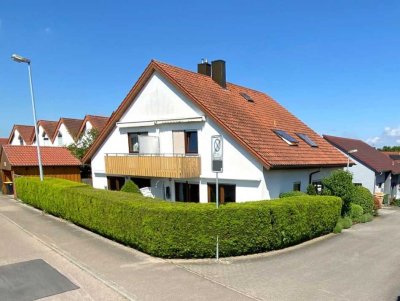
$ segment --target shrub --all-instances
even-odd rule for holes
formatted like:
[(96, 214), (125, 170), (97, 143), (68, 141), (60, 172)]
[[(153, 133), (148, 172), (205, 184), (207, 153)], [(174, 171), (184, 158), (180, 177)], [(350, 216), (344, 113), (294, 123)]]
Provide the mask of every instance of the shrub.
[(352, 224), (352, 219), (350, 217), (346, 216), (347, 217), (341, 217), (338, 222), (339, 223), (340, 223), (343, 229), (346, 229), (351, 228), (351, 227), (353, 223)]
[(341, 223), (339, 222), (338, 222), (333, 230), (333, 233), (337, 233), (335, 234), (341, 233), (343, 228), (342, 227)]
[(371, 213), (365, 213), (367, 214), (363, 214), (359, 219), (359, 222), (362, 223), (364, 223), (369, 222), (373, 220), (373, 215), (369, 214)]
[(396, 206), (400, 207), (400, 199), (394, 199), (393, 204), (395, 206)]
[(307, 194), (310, 195), (317, 195), (317, 192), (315, 186), (313, 184), (309, 184), (307, 187)]
[(351, 201), (351, 203), (359, 205), (362, 207), (364, 213), (374, 214), (374, 198), (370, 191), (366, 188), (361, 186), (356, 186), (355, 188), (355, 192)]
[(214, 257), (217, 234), (220, 242), (220, 256), (233, 256), (254, 253), (283, 248), (318, 236), (332, 232), (340, 215), (342, 202), (338, 197), (322, 196), (304, 196), (265, 201), (226, 204), (218, 209), (212, 204), (180, 203), (172, 203), (144, 197), (138, 194), (94, 189), (86, 185), (58, 179), (45, 179), (42, 183), (36, 178), (21, 178), (15, 180), (17, 197), (23, 201), (56, 216), (61, 217), (90, 230), (152, 255), (167, 258), (195, 258)]
[(140, 193), (139, 187), (131, 180), (129, 179), (128, 181), (127, 179), (121, 189), (121, 191), (131, 193)]
[(323, 194), (326, 195), (331, 195), (340, 197), (343, 201), (342, 212), (342, 216), (347, 215), (350, 210), (350, 203), (353, 198), (355, 187), (352, 182), (352, 176), (349, 172), (342, 170), (336, 170), (331, 173), (331, 175), (324, 179), (322, 181), (324, 187)]
[(280, 193), (279, 198), (293, 197), (296, 196), (303, 196), (307, 194), (301, 191), (290, 191), (288, 192)]
[(361, 206), (353, 203), (351, 203), (351, 208), (349, 216), (351, 217), (352, 221), (357, 222), (359, 221), (360, 217), (364, 214), (363, 209)]

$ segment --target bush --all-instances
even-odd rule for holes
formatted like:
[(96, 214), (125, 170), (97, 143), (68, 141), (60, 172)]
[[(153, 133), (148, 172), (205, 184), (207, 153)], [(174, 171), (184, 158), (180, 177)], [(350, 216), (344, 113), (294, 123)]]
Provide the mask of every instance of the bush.
[(307, 194), (310, 195), (317, 195), (317, 192), (315, 186), (313, 184), (309, 184), (307, 187)]
[(129, 179), (130, 180), (126, 180), (123, 186), (122, 185), (121, 191), (131, 193), (141, 193), (139, 188), (133, 181)]
[(353, 223), (352, 224), (352, 219), (350, 217), (346, 216), (347, 217), (341, 217), (338, 222), (339, 223), (340, 223), (343, 229), (347, 229), (351, 228), (351, 227)]
[(394, 199), (393, 204), (395, 206), (396, 206), (400, 207), (400, 199)]
[(365, 213), (367, 214), (363, 214), (359, 219), (359, 222), (362, 223), (364, 223), (369, 222), (373, 220), (373, 215), (369, 213)]
[(362, 207), (364, 213), (374, 214), (374, 197), (368, 189), (364, 187), (360, 186), (355, 186), (355, 190), (351, 203), (359, 205)]
[(351, 217), (352, 221), (357, 222), (359, 221), (360, 217), (364, 214), (363, 209), (361, 206), (353, 203), (351, 203), (351, 208), (349, 216)]
[(279, 198), (293, 197), (298, 196), (303, 196), (307, 194), (301, 191), (290, 191), (288, 192), (280, 193)]
[(58, 179), (45, 179), (42, 183), (36, 178), (21, 178), (15, 180), (17, 197), (23, 201), (56, 216), (61, 217), (90, 230), (152, 255), (167, 258), (195, 258), (214, 257), (217, 234), (220, 242), (220, 256), (233, 256), (254, 253), (283, 248), (322, 235), (332, 232), (340, 215), (342, 202), (338, 197), (314, 196), (306, 196), (286, 198), (277, 200), (227, 204), (216, 209), (214, 204), (172, 203), (144, 197), (138, 194), (94, 189), (86, 185)]
[(343, 228), (340, 222), (337, 222), (337, 223), (334, 229), (333, 228), (333, 233), (336, 233), (337, 234), (342, 232)]
[(342, 170), (336, 170), (331, 173), (331, 175), (324, 179), (322, 181), (324, 187), (323, 192), (324, 195), (331, 195), (340, 197), (343, 201), (342, 212), (342, 217), (348, 214), (350, 210), (350, 203), (353, 198), (355, 191), (355, 187), (352, 182), (352, 176), (349, 172)]

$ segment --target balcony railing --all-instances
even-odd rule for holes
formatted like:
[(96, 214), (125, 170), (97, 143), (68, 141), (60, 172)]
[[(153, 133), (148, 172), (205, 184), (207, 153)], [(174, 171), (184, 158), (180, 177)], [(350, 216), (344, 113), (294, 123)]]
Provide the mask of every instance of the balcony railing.
[(106, 154), (105, 159), (106, 173), (111, 175), (121, 175), (147, 177), (174, 178), (199, 178), (201, 171), (201, 161), (199, 155), (183, 155), (161, 154), (128, 154)]

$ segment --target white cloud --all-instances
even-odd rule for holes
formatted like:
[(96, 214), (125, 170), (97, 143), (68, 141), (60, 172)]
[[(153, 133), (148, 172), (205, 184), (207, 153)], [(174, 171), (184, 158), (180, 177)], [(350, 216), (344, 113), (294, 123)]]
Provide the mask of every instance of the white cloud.
[(400, 126), (396, 128), (389, 127), (385, 127), (384, 129), (384, 133), (386, 136), (393, 137), (400, 137)]
[(381, 141), (381, 137), (377, 136), (376, 137), (370, 138), (369, 138), (365, 141), (369, 144), (374, 145)]

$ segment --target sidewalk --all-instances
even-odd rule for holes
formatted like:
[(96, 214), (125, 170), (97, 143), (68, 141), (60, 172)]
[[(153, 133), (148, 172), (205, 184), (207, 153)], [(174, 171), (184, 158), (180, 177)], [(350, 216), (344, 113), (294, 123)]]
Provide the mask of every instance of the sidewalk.
[(251, 296), (247, 296), (233, 289), (198, 275), (172, 263), (152, 257), (99, 236), (60, 219), (45, 214), (38, 210), (34, 209), (7, 196), (0, 196), (0, 216), (10, 221), (42, 244), (48, 247), (91, 275), (126, 298), (132, 300), (255, 300)]

